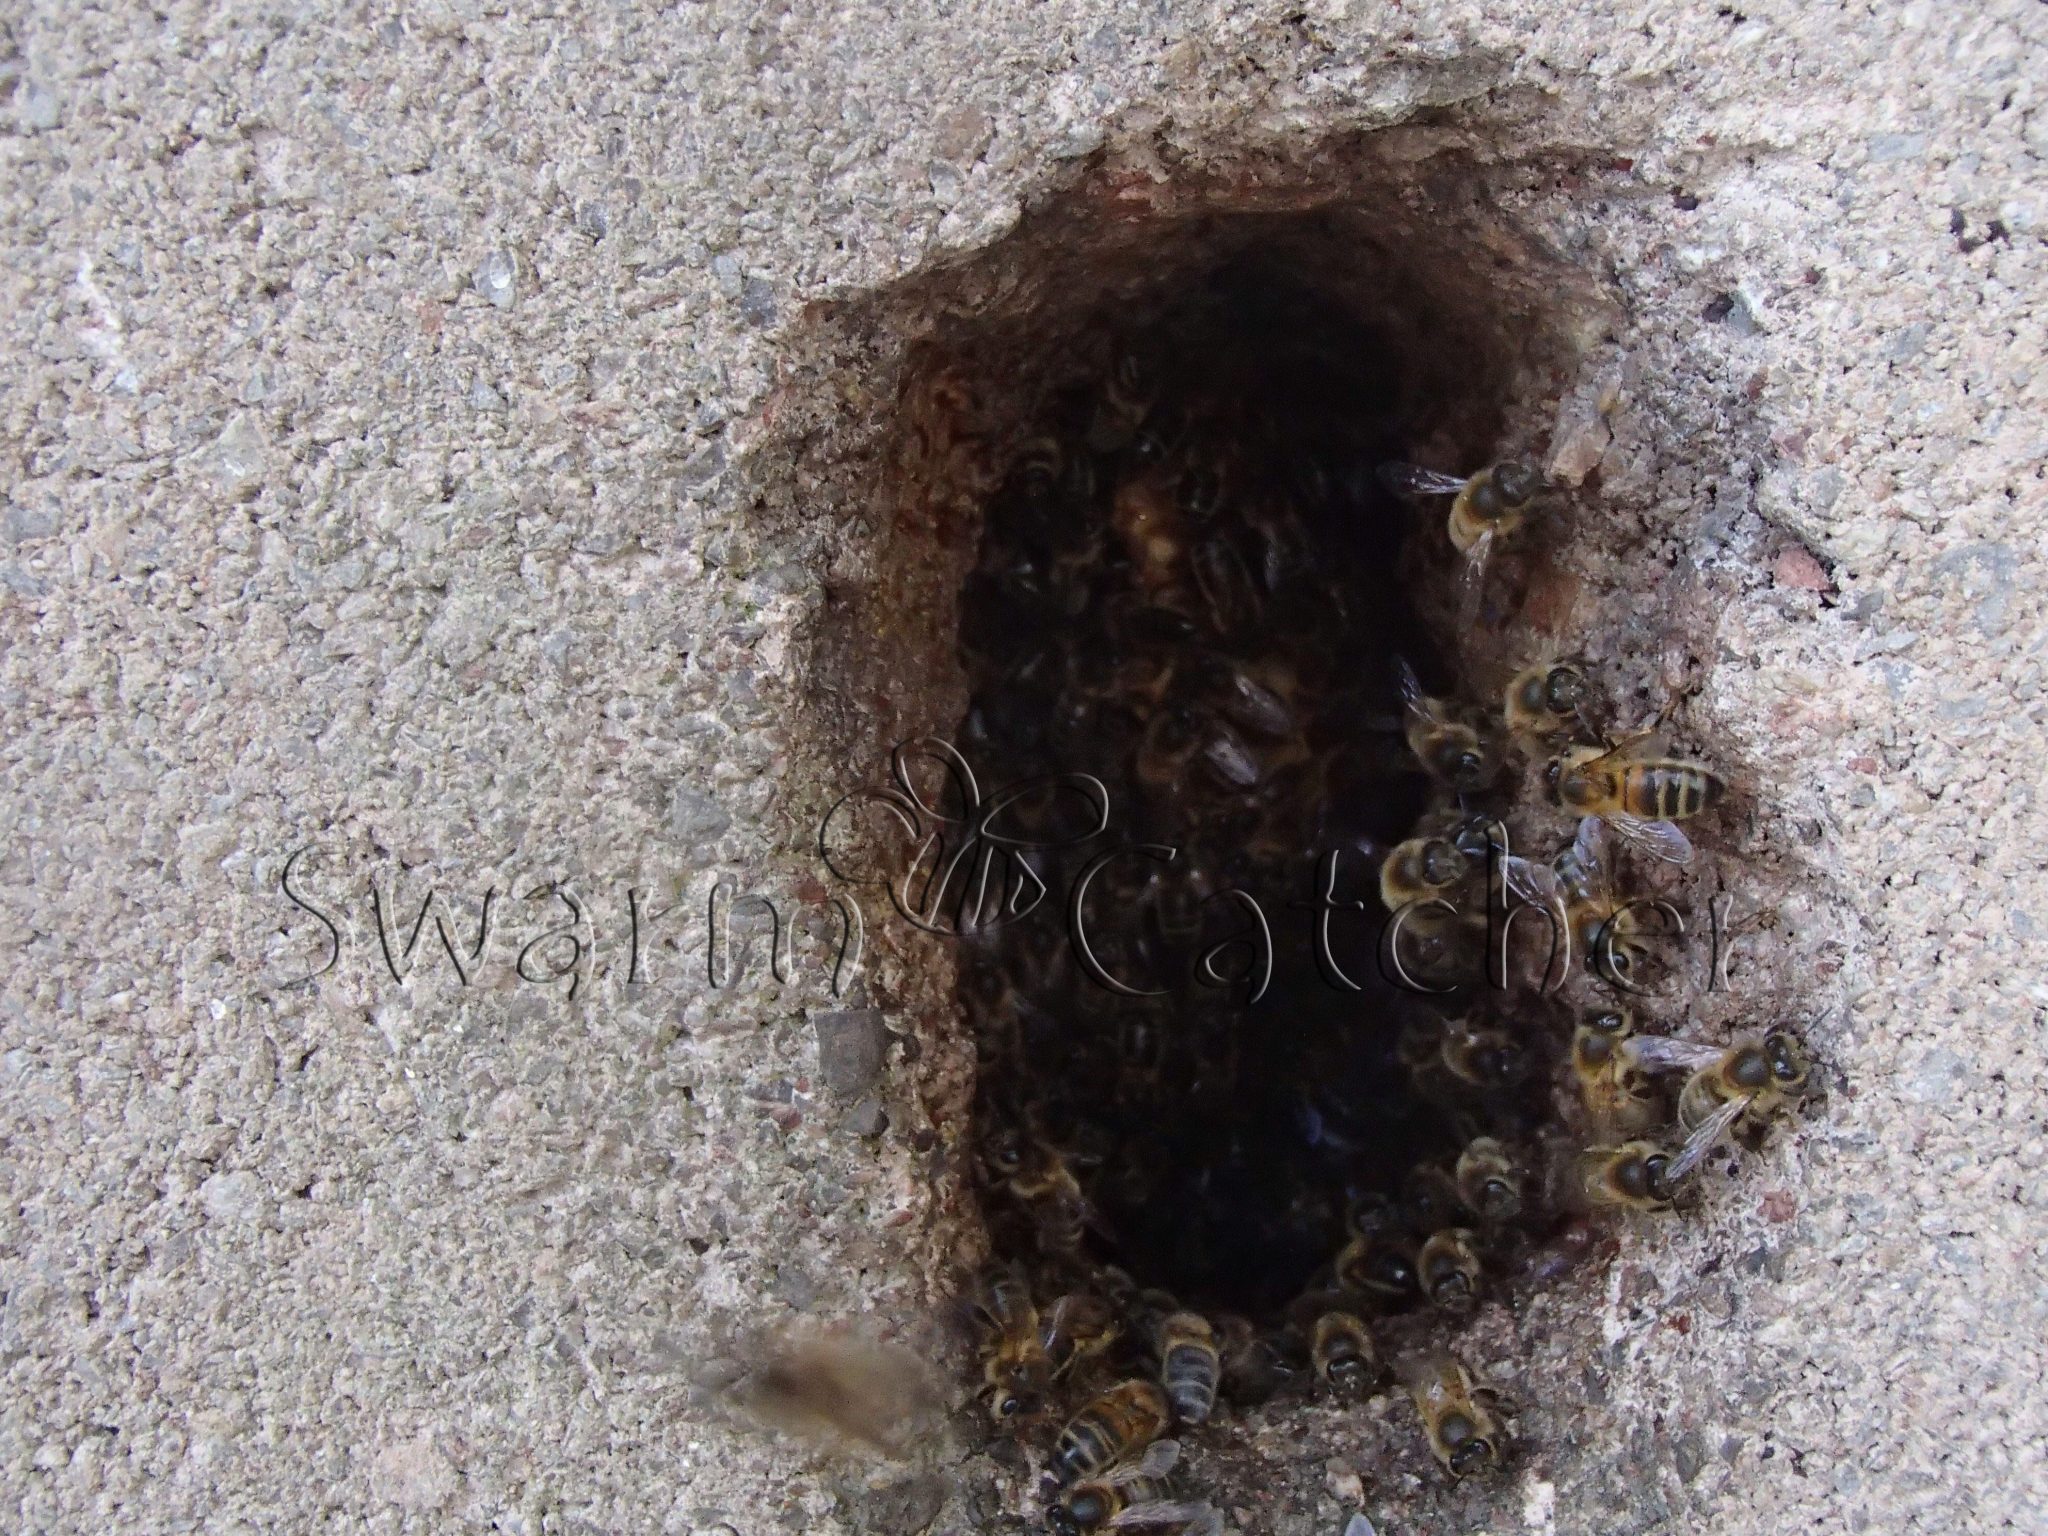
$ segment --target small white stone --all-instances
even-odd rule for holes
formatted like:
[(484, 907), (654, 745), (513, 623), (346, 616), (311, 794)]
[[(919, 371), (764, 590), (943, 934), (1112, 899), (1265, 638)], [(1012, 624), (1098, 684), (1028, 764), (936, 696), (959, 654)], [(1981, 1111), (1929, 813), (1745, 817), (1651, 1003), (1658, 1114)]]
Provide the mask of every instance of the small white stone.
[(200, 1203), (209, 1218), (216, 1220), (253, 1221), (263, 1216), (266, 1203), (263, 1187), (256, 1174), (245, 1170), (211, 1175), (203, 1182), (198, 1191)]
[(384, 1501), (415, 1512), (437, 1510), (449, 1502), (459, 1489), (459, 1473), (435, 1444), (431, 1434), (422, 1433), (417, 1438), (388, 1445), (373, 1459), (370, 1483), (375, 1494)]
[(61, 111), (58, 99), (52, 90), (38, 81), (24, 80), (17, 89), (15, 103), (17, 115), (24, 127), (31, 131), (46, 131), (57, 128), (61, 120)]
[(476, 268), (473, 281), (478, 292), (494, 306), (502, 309), (511, 307), (516, 302), (516, 263), (510, 253), (501, 249), (491, 251)]
[(267, 468), (268, 446), (259, 428), (246, 416), (236, 415), (222, 432), (216, 444), (218, 459), (218, 478), (223, 491), (232, 499), (241, 499), (252, 494), (259, 488)]

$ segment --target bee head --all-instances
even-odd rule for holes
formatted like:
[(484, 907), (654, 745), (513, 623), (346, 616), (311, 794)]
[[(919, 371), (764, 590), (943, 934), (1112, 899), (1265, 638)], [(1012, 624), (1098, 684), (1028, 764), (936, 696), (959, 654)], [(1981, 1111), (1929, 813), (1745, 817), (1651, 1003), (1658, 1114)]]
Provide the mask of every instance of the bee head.
[(1353, 1202), (1347, 1214), (1347, 1223), (1351, 1231), (1360, 1236), (1370, 1238), (1392, 1232), (1399, 1224), (1399, 1218), (1391, 1200), (1383, 1192), (1367, 1191), (1359, 1195)]
[(1629, 1032), (1630, 1020), (1628, 1013), (1621, 1010), (1595, 1010), (1587, 1014), (1584, 1021), (1587, 1028), (1600, 1035), (1619, 1039)]
[(1666, 1172), (1669, 1158), (1660, 1151), (1642, 1151), (1639, 1146), (1614, 1165), (1610, 1176), (1615, 1188), (1630, 1199), (1665, 1203), (1671, 1198)]
[(1493, 1446), (1470, 1416), (1463, 1412), (1454, 1410), (1443, 1415), (1437, 1422), (1437, 1436), (1448, 1452), (1448, 1465), (1453, 1474), (1461, 1477), (1480, 1470), (1492, 1463), (1494, 1456)]
[(1492, 483), (1503, 503), (1510, 508), (1524, 505), (1536, 495), (1542, 484), (1541, 476), (1529, 466), (1516, 462), (1505, 462), (1496, 467), (1492, 476)]
[(1017, 1424), (1037, 1413), (1039, 1403), (1033, 1394), (1013, 1389), (999, 1389), (991, 1394), (989, 1402), (991, 1417), (999, 1425)]
[(1430, 1289), (1430, 1298), (1433, 1303), (1448, 1310), (1461, 1311), (1471, 1307), (1475, 1301), (1469, 1278), (1461, 1271), (1449, 1269), (1435, 1277)]
[(1575, 712), (1585, 703), (1587, 696), (1586, 678), (1575, 667), (1559, 665), (1550, 669), (1544, 680), (1544, 701), (1549, 711), (1560, 715)]
[(1770, 1059), (1762, 1047), (1751, 1047), (1737, 1052), (1726, 1069), (1727, 1080), (1737, 1088), (1753, 1093), (1770, 1086), (1773, 1075)]
[(999, 1178), (1013, 1177), (1023, 1169), (1027, 1155), (1023, 1136), (1012, 1128), (991, 1137), (986, 1154), (990, 1169)]
[(1455, 1476), (1462, 1477), (1485, 1470), (1495, 1462), (1495, 1452), (1492, 1442), (1483, 1436), (1472, 1435), (1459, 1443), (1451, 1450), (1450, 1469)]
[(1651, 1199), (1664, 1203), (1671, 1203), (1675, 1197), (1668, 1178), (1669, 1157), (1661, 1152), (1655, 1152), (1641, 1160), (1644, 1189)]
[(1405, 1195), (1408, 1219), (1412, 1227), (1421, 1232), (1430, 1232), (1446, 1224), (1453, 1214), (1440, 1183), (1426, 1166), (1416, 1170), (1409, 1180)]
[(1486, 1082), (1507, 1085), (1520, 1080), (1527, 1066), (1527, 1056), (1514, 1042), (1503, 1039), (1479, 1048), (1472, 1055), (1472, 1064), (1477, 1075)]
[(1426, 842), (1420, 851), (1419, 870), (1423, 883), (1439, 888), (1449, 886), (1463, 878), (1468, 867), (1467, 857), (1453, 842), (1437, 837)]
[(1367, 1260), (1360, 1278), (1365, 1286), (1383, 1293), (1401, 1294), (1416, 1288), (1417, 1278), (1413, 1263), (1407, 1255), (1395, 1247), (1384, 1245), (1375, 1245)]
[(1804, 1085), (1810, 1068), (1810, 1060), (1798, 1038), (1785, 1030), (1773, 1030), (1766, 1035), (1762, 1049), (1769, 1063), (1771, 1076), (1781, 1089), (1793, 1092)]
[(1636, 952), (1639, 947), (1629, 940), (1633, 925), (1623, 920), (1629, 916), (1624, 911), (1602, 922), (1592, 935), (1588, 947), (1592, 962), (1598, 975), (1625, 987), (1636, 977)]
[(1332, 1357), (1325, 1367), (1325, 1376), (1332, 1386), (1341, 1392), (1352, 1395), (1362, 1395), (1369, 1384), (1369, 1373), (1366, 1360), (1356, 1353), (1346, 1353)]

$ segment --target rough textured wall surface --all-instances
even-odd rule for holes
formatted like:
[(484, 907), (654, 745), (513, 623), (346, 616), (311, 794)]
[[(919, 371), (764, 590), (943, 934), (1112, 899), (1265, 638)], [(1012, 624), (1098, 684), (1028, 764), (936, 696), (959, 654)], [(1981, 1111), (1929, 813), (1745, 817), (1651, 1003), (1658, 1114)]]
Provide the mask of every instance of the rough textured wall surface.
[[(866, 463), (900, 365), (889, 336), (830, 332), (832, 310), (992, 243), (1074, 178), (1304, 155), (1333, 135), (1406, 123), (1461, 134), (1527, 183), (1526, 215), (1612, 298), (1628, 388), (1602, 453), (1606, 495), (1695, 506), (1711, 459), (1718, 547), (1754, 575), (1718, 614), (1705, 706), (1810, 845), (1840, 1008), (1813, 1032), (1834, 1084), (1826, 1109), (1680, 1231), (1629, 1234), (1605, 1278), (1496, 1323), (1529, 1441), (1514, 1476), (1443, 1495), (1389, 1405), (1268, 1425), (1244, 1450), (1258, 1476), (1216, 1493), (1241, 1529), (1333, 1533), (1361, 1507), (1386, 1529), (1797, 1531), (2029, 1529), (2044, 1501), (2042, 1207), (2044, 498), (2043, 234), (2048, 231), (2042, 6), (1455, 4), (557, 7), (545, 17), (449, 1), (343, 9), (230, 4), (29, 9), (0, 31), (0, 284), (12, 346), (0, 389), (0, 744), (8, 816), (0, 1057), (0, 1491), (20, 1530), (958, 1531), (1005, 1528), (1010, 1485), (956, 1432), (895, 1463), (815, 1453), (749, 1429), (706, 1386), (779, 1317), (867, 1313), (914, 1334), (976, 1241), (958, 1202), (962, 1048), (916, 947), (876, 932), (862, 977), (835, 1001), (814, 973), (833, 913), (808, 840), (829, 795), (881, 775), (873, 744), (945, 687), (944, 621), (913, 603), (849, 640), (834, 594), (886, 587), (887, 518), (791, 465)], [(704, 960), (716, 873), (794, 903), (800, 975), (774, 985), (757, 908), (752, 965), (716, 987)]]

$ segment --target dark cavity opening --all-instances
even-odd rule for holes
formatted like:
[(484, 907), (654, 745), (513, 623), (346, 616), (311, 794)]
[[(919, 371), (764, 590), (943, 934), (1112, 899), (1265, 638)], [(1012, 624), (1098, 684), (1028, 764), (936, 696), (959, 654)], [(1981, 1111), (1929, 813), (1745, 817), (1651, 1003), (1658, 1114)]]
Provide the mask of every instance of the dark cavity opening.
[[(1444, 802), (1403, 739), (1397, 656), (1440, 692), (1457, 682), (1441, 634), (1451, 573), (1441, 517), (1393, 498), (1375, 473), (1385, 461), (1418, 457), (1478, 467), (1496, 450), (1504, 380), (1472, 333), (1474, 308), (1432, 308), (1428, 279), (1373, 272), (1371, 223), (1305, 215), (1193, 226), (1170, 280), (1133, 287), (1065, 333), (1000, 436), (1002, 473), (962, 595), (960, 639), (971, 704), (956, 738), (983, 789), (1044, 776), (1090, 775), (1107, 791), (1108, 831), (1082, 845), (1028, 853), (1053, 895), (1026, 917), (986, 929), (966, 947), (960, 986), (979, 1054), (977, 1133), (995, 1261), (1023, 1269), (1041, 1295), (1102, 1282), (1105, 1265), (1196, 1308), (1279, 1325), (1293, 1300), (1330, 1277), (1353, 1215), (1395, 1205), (1406, 1232), (1454, 1224), (1416, 1170), (1449, 1170), (1475, 1136), (1527, 1137), (1544, 1108), (1541, 1072), (1490, 1094), (1416, 1061), (1414, 1041), (1441, 1038), (1443, 1009), (1391, 980), (1382, 956), (1381, 858)], [(1090, 829), (1092, 817), (1073, 783), (1018, 799), (1005, 832), (1051, 844)], [(1382, 1314), (1423, 1303), (1395, 1262)], [(1094, 865), (1077, 917), (1063, 900)], [(1269, 931), (1271, 980), (1257, 991)]]

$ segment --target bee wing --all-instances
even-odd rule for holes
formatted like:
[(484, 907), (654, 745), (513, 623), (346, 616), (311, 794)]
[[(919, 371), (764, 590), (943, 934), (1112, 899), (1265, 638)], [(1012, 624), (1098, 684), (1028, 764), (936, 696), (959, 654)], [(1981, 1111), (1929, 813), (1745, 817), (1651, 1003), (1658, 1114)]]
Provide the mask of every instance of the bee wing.
[(1604, 895), (1609, 887), (1605, 857), (1605, 825), (1599, 817), (1587, 816), (1581, 819), (1570, 852), (1582, 871), (1591, 890), (1596, 895)]
[(1563, 910), (1566, 901), (1562, 881), (1551, 866), (1516, 855), (1507, 855), (1501, 859), (1502, 878), (1506, 890), (1523, 901)]
[(1603, 755), (1591, 761), (1588, 765), (1617, 765), (1628, 762), (1659, 758), (1666, 755), (1666, 743), (1659, 730), (1653, 726), (1611, 744)]
[(1601, 865), (1605, 849), (1605, 825), (1599, 816), (1587, 816), (1582, 818), (1576, 830), (1574, 848), (1577, 857), (1588, 866), (1597, 868)]
[(1410, 663), (1402, 656), (1395, 656), (1399, 690), (1403, 701), (1410, 711), (1418, 711), (1425, 696), (1419, 679)]
[(1489, 529), (1480, 533), (1471, 545), (1459, 574), (1458, 585), (1459, 606), (1458, 621), (1461, 630), (1469, 630), (1475, 626), (1479, 616), (1485, 575), (1495, 534)]
[(1141, 1479), (1155, 1479), (1167, 1476), (1178, 1463), (1181, 1447), (1177, 1439), (1165, 1438), (1150, 1443), (1138, 1460), (1124, 1462), (1104, 1475), (1101, 1480), (1117, 1487)]
[(1724, 1052), (1719, 1048), (1675, 1038), (1646, 1034), (1636, 1034), (1628, 1038), (1622, 1046), (1634, 1064), (1651, 1073), (1684, 1071), (1694, 1072), (1719, 1062)]
[(1447, 475), (1405, 462), (1395, 461), (1381, 464), (1376, 471), (1382, 484), (1395, 494), (1407, 497), (1443, 495), (1456, 495), (1463, 490), (1467, 482), (1466, 478)]
[(1077, 1301), (1076, 1295), (1072, 1293), (1060, 1296), (1041, 1316), (1038, 1334), (1040, 1347), (1049, 1353), (1063, 1337), (1067, 1321)]
[(1713, 1147), (1718, 1144), (1748, 1107), (1749, 1099), (1740, 1097), (1723, 1102), (1710, 1116), (1691, 1132), (1679, 1153), (1667, 1164), (1666, 1181), (1674, 1184), (1689, 1175)]
[(1220, 1512), (1210, 1503), (1158, 1500), (1130, 1506), (1106, 1522), (1108, 1529), (1133, 1529), (1146, 1527), (1173, 1526), (1183, 1527), (1192, 1536), (1220, 1536), (1223, 1528)]
[(1683, 830), (1670, 821), (1641, 819), (1625, 813), (1611, 813), (1605, 818), (1617, 834), (1651, 857), (1683, 867), (1690, 863), (1694, 854), (1693, 847)]

